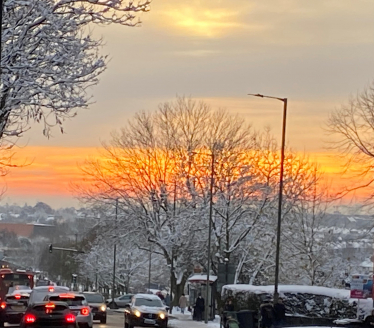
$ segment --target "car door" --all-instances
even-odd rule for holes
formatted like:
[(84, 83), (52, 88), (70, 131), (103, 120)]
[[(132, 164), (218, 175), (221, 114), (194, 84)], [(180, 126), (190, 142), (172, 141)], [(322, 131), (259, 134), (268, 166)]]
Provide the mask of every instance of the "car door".
[(118, 307), (124, 308), (126, 304), (130, 303), (131, 298), (132, 297), (128, 295), (124, 295), (120, 297), (119, 297), (117, 302), (116, 302)]

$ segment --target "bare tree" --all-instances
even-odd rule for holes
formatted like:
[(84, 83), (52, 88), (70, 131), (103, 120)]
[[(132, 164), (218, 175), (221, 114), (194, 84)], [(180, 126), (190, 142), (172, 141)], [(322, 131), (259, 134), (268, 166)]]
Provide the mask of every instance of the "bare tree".
[(107, 64), (106, 57), (99, 54), (99, 49), (102, 45), (101, 40), (96, 40), (91, 37), (88, 27), (90, 23), (105, 24), (118, 24), (135, 27), (138, 23), (135, 14), (149, 10), (150, 0), (131, 1), (115, 0), (5, 0), (3, 11), (1, 67), (0, 102), (0, 138), (19, 136), (29, 127), (30, 121), (41, 122), (44, 126), (44, 134), (48, 136), (52, 126), (58, 125), (63, 132), (63, 120), (76, 114), (77, 110), (88, 106), (90, 98), (87, 94), (87, 88), (98, 83), (99, 76), (105, 69)]
[[(338, 138), (330, 143), (332, 148), (339, 151), (341, 155), (343, 166), (343, 172), (347, 172), (348, 170), (358, 177), (359, 181), (356, 185), (345, 188), (340, 194), (340, 197), (359, 188), (371, 186), (374, 180), (373, 175), (374, 153), (374, 84), (366, 88), (350, 99), (347, 104), (342, 106), (331, 113), (327, 122), (327, 132), (331, 135)], [(371, 193), (369, 198), (373, 198), (373, 193)]]

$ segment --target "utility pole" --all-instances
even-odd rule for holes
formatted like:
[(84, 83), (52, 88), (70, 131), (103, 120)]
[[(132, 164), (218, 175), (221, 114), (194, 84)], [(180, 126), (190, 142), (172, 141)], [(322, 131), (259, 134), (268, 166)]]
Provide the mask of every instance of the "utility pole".
[(207, 266), (207, 270), (206, 289), (205, 310), (205, 323), (207, 324), (209, 318), (210, 310), (209, 303), (210, 305), (209, 299), (210, 275), (210, 271), (211, 249), (211, 233), (212, 227), (213, 205), (213, 195), (214, 173), (214, 163), (215, 159), (214, 152), (214, 148), (213, 151), (211, 155), (212, 159), (211, 164), (211, 169), (210, 190), (210, 205), (209, 209), (208, 240), (208, 245)]
[(283, 188), (284, 164), (285, 143), (286, 131), (286, 126), (287, 110), (288, 98), (282, 98), (270, 96), (266, 96), (261, 94), (248, 94), (248, 95), (262, 98), (266, 98), (275, 99), (283, 102), (283, 112), (282, 129), (281, 150), (280, 173), (279, 189), (278, 206), (277, 230), (276, 249), (275, 273), (274, 294), (274, 304), (278, 303), (279, 294), (278, 287), (279, 283), (280, 261), (280, 247), (281, 231), (282, 209)]
[(152, 247), (150, 247), (149, 254), (149, 261), (148, 276), (148, 291), (150, 294), (151, 284), (151, 267), (152, 251)]
[[(115, 286), (116, 278), (115, 280), (116, 268), (116, 251), (117, 235), (114, 236), (114, 240), (113, 259), (113, 274), (112, 289), (111, 293), (112, 299), (112, 306), (114, 307), (115, 290)], [(116, 199), (115, 212), (115, 234), (117, 233), (117, 227), (118, 209), (118, 198)]]

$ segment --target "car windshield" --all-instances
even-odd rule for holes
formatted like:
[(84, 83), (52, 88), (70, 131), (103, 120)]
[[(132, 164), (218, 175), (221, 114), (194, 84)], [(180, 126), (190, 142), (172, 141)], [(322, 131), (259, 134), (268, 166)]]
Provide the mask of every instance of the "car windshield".
[(100, 294), (84, 294), (86, 299), (88, 303), (104, 303), (104, 299), (102, 295)]
[[(50, 292), (48, 288), (44, 288), (44, 287), (41, 289), (33, 289), (30, 295), (30, 302), (31, 304), (40, 302), (44, 301), (44, 299)], [(66, 288), (52, 287), (54, 292), (66, 292), (67, 290)]]
[(135, 306), (142, 306), (157, 307), (161, 307), (163, 306), (161, 300), (154, 298), (136, 298), (135, 302)]

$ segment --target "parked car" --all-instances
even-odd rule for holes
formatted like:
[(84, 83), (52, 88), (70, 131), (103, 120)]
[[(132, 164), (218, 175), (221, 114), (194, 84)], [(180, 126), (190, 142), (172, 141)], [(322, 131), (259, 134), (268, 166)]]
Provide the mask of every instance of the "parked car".
[(127, 294), (114, 298), (114, 303), (112, 302), (112, 298), (110, 298), (106, 300), (106, 303), (109, 308), (124, 308), (127, 304), (131, 302), (131, 298), (135, 295), (133, 294)]
[(26, 311), (22, 319), (20, 324), (20, 328), (27, 328), (48, 327), (71, 328), (77, 328), (76, 318), (69, 308), (67, 304), (63, 302), (36, 302), (29, 306)]
[(100, 320), (101, 323), (104, 324), (107, 322), (107, 307), (105, 303), (105, 299), (102, 294), (95, 292), (83, 292), (82, 294), (84, 295), (88, 304), (91, 308), (94, 320)]
[(132, 297), (131, 302), (125, 307), (124, 318), (124, 328), (143, 327), (157, 327), (166, 328), (168, 323), (168, 314), (167, 309), (158, 296), (150, 294), (137, 294)]

